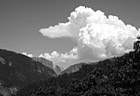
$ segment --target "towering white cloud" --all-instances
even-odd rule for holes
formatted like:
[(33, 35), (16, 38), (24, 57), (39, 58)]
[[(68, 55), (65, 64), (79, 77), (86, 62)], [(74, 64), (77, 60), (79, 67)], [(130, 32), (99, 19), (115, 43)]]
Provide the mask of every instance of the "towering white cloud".
[(57, 61), (58, 62), (56, 63), (61, 63), (63, 61), (69, 60), (73, 60), (74, 62), (79, 61), (85, 60), (90, 61), (100, 60), (114, 56), (122, 55), (123, 54), (128, 51), (133, 49), (133, 42), (140, 33), (140, 28), (138, 31), (135, 27), (126, 24), (116, 16), (109, 15), (108, 17), (101, 11), (99, 10), (95, 11), (90, 8), (87, 8), (83, 6), (80, 6), (73, 11), (68, 18), (69, 21), (65, 23), (61, 23), (57, 25), (49, 27), (50, 28), (43, 28), (39, 30), (43, 35), (48, 37), (50, 38), (54, 38), (69, 37), (73, 39), (74, 38), (77, 42), (77, 46), (73, 48), (70, 52), (63, 54), (58, 53), (54, 51), (51, 55), (47, 53), (43, 55), (44, 57), (54, 59), (52, 58), (57, 58), (57, 60), (56, 59), (53, 61)]

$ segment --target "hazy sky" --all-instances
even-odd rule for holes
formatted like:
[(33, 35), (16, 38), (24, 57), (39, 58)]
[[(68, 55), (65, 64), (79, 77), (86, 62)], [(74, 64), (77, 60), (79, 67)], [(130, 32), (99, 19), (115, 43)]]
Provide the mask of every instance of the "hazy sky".
[(107, 15), (113, 15), (117, 16), (127, 24), (130, 24), (136, 27), (136, 28), (140, 28), (140, 0), (0, 0), (0, 48), (5, 49), (12, 50), (18, 52), (25, 52), (30, 53), (36, 56), (42, 53), (46, 52), (50, 53), (55, 50), (56, 51), (62, 53), (68, 52), (70, 50), (76, 45), (78, 44), (69, 38), (65, 38), (53, 39), (42, 36), (42, 34), (38, 31), (42, 28), (48, 28), (49, 26), (53, 26), (58, 24), (59, 23), (68, 21), (67, 17), (69, 17), (70, 13), (75, 10), (76, 7), (80, 6), (84, 6), (92, 8), (94, 10), (100, 10), (106, 13), (104, 14)]

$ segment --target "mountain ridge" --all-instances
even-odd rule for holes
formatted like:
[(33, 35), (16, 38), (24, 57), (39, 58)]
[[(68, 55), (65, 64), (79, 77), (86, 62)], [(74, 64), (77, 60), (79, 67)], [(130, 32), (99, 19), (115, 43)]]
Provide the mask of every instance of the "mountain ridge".
[(26, 86), (31, 83), (36, 82), (43, 80), (45, 80), (51, 77), (56, 77), (56, 75), (54, 71), (50, 68), (40, 63), (35, 61), (31, 58), (16, 52), (10, 51), (4, 49), (0, 49), (0, 86), (3, 86), (3, 88), (9, 88), (13, 87), (17, 89), (17, 90), (24, 87), (25, 86)]

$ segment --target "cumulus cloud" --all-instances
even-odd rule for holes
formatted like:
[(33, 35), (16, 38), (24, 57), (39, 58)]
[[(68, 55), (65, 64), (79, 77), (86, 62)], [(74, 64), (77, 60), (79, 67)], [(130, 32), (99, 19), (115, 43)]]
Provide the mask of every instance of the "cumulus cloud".
[(75, 8), (75, 11), (72, 12), (68, 18), (69, 21), (65, 23), (59, 23), (58, 25), (52, 26), (48, 28), (43, 28), (38, 31), (44, 36), (46, 36), (50, 38), (54, 38), (69, 37), (76, 40), (77, 44), (77, 46), (73, 48), (70, 52), (63, 54), (61, 54), (55, 51), (54, 52), (50, 54), (46, 53), (42, 56), (46, 58), (50, 58), (50, 59), (59, 63), (63, 61), (73, 60), (74, 62), (79, 61), (85, 60), (90, 61), (103, 60), (101, 59), (109, 58), (113, 56), (118, 56), (123, 54), (133, 49), (133, 43), (136, 38), (140, 33), (140, 29), (137, 30), (134, 26), (127, 24), (126, 24), (116, 16), (111, 16), (113, 15), (106, 16), (103, 12), (99, 10), (95, 11), (93, 9), (82, 6)]
[(54, 51), (50, 54), (48, 53), (40, 54), (39, 57), (42, 57), (51, 61), (53, 61), (54, 66), (55, 65), (58, 65), (64, 68), (68, 67), (70, 64), (74, 63), (75, 60), (75, 63), (79, 63), (77, 62), (76, 62), (78, 58), (77, 56), (78, 55), (74, 53), (78, 50), (74, 49), (73, 49), (67, 53), (59, 53), (55, 51)]
[(31, 54), (29, 54), (25, 52), (22, 53), (22, 54), (31, 58), (34, 56)]

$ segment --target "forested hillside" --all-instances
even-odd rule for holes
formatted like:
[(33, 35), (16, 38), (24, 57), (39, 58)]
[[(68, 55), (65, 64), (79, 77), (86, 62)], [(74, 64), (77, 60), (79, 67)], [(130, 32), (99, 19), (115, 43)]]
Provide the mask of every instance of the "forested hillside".
[(122, 56), (109, 59), (101, 61), (95, 64), (85, 65), (82, 66), (79, 71), (69, 74), (64, 73), (66, 74), (61, 75), (56, 78), (50, 78), (49, 80), (40, 82), (39, 83), (35, 83), (24, 88), (16, 95), (19, 96), (139, 96), (140, 94), (140, 41), (138, 41), (134, 43), (134, 51), (127, 53)]
[[(33, 59), (21, 54), (16, 53), (14, 52), (1, 49), (0, 50), (0, 93), (2, 94), (10, 94), (6, 92), (12, 92), (13, 94), (12, 90), (18, 91), (20, 89), (28, 85), (33, 83), (34, 82), (38, 82), (42, 80), (45, 80), (51, 77), (56, 76), (55, 72), (51, 69), (40, 63), (33, 60)], [(8, 95), (4, 95), (6, 96)]]

